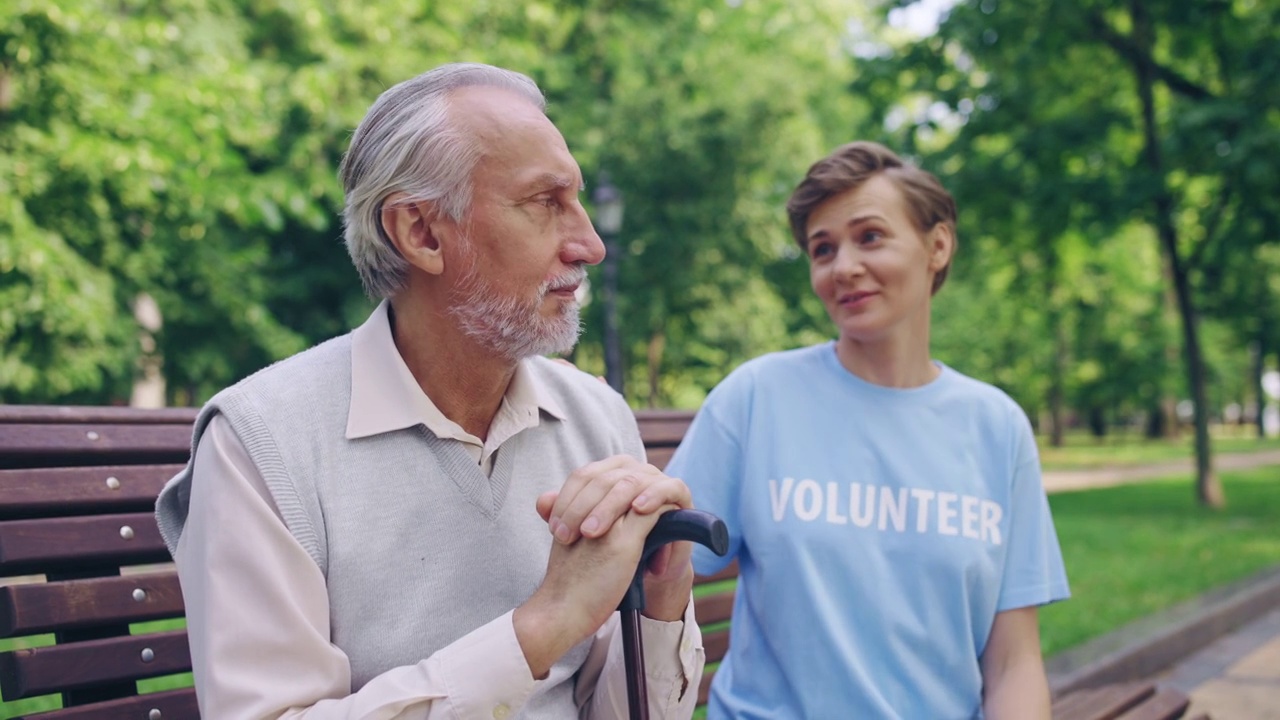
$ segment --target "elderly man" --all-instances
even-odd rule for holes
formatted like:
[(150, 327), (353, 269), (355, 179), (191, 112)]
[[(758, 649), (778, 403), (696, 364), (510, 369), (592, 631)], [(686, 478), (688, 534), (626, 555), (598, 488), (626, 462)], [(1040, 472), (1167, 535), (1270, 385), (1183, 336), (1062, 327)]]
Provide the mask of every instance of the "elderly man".
[[(215, 396), (198, 416), (192, 462), (162, 492), (156, 514), (182, 580), (199, 705), (205, 718), (527, 718), (625, 717), (628, 699), (616, 610), (660, 510), (691, 505), (686, 486), (646, 464), (634, 418), (619, 395), (586, 374), (541, 356), (571, 348), (580, 330), (575, 292), (605, 251), (579, 199), (583, 178), (562, 137), (545, 115), (542, 93), (526, 76), (486, 65), (459, 64), (437, 68), (385, 91), (359, 124), (342, 165), (347, 247), (369, 294), (384, 300), (360, 328), (270, 367)], [(650, 708), (654, 717), (690, 717), (704, 660), (690, 600), (693, 575), (685, 542), (657, 555), (646, 576), (648, 605), (642, 625)]]

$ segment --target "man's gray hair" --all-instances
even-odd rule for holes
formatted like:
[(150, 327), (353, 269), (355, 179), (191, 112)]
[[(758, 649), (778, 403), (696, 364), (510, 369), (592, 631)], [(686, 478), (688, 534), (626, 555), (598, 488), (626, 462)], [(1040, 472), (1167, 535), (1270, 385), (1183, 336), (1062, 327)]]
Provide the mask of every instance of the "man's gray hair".
[(370, 298), (388, 298), (405, 289), (409, 266), (385, 234), (381, 217), (385, 200), (395, 192), (407, 193), (406, 202), (432, 201), (449, 217), (458, 222), (471, 203), (471, 175), (483, 151), (475, 137), (448, 117), (449, 92), (468, 86), (488, 86), (514, 91), (545, 112), (545, 98), (533, 80), (520, 73), (484, 64), (458, 63), (440, 66), (394, 86), (379, 96), (355, 131), (339, 170), (346, 198), (343, 215), (345, 244)]

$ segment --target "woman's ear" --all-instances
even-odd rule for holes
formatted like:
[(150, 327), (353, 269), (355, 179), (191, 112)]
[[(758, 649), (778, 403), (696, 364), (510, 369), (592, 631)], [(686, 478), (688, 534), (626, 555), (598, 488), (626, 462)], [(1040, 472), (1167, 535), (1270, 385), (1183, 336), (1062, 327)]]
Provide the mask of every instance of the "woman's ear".
[(384, 201), (381, 216), (383, 230), (402, 257), (412, 265), (430, 274), (437, 275), (443, 272), (444, 264), (441, 241), (437, 234), (436, 216), (438, 212), (434, 203), (427, 201), (416, 201), (409, 199), (405, 193), (395, 193)]
[(927, 249), (929, 256), (929, 264), (930, 270), (936, 273), (949, 265), (953, 256), (955, 248), (955, 236), (949, 225), (944, 222), (938, 222), (929, 232), (927, 238)]

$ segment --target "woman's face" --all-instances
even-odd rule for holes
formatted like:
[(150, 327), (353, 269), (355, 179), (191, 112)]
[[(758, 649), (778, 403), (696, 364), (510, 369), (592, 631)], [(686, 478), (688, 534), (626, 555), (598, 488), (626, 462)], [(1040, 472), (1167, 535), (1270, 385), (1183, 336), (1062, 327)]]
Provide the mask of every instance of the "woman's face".
[(903, 195), (894, 182), (882, 174), (874, 176), (860, 186), (830, 198), (816, 208), (807, 221), (807, 237), (812, 289), (823, 302), (842, 338), (861, 343), (879, 342), (900, 333), (918, 333), (927, 329), (933, 276), (948, 263), (953, 246), (950, 230), (943, 223), (922, 235), (910, 218)]

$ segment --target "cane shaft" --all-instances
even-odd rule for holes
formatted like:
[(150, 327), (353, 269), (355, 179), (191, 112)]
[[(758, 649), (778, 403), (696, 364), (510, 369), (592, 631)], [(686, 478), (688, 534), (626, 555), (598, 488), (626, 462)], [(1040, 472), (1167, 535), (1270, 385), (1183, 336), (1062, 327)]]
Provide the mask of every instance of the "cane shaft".
[(643, 648), (640, 636), (640, 610), (625, 610), (620, 612), (623, 637), (624, 663), (626, 673), (630, 720), (649, 720), (645, 666)]

